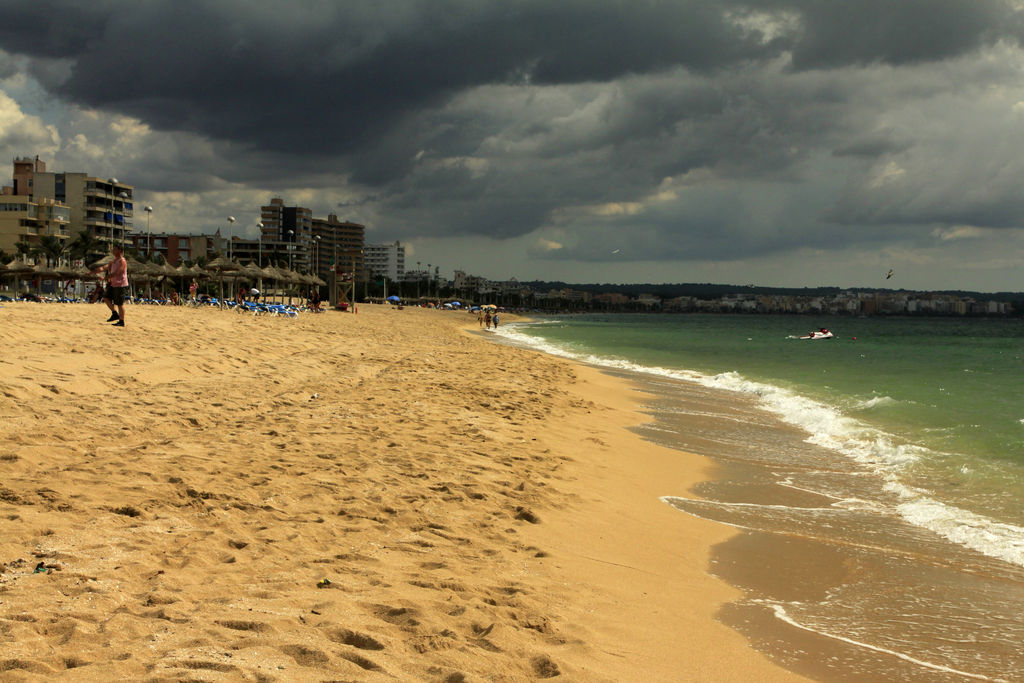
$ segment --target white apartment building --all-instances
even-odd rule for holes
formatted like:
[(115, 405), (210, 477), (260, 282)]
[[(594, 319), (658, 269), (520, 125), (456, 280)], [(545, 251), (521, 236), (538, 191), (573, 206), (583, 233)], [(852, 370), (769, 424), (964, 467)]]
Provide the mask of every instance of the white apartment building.
[(399, 280), (403, 278), (405, 271), (405, 246), (398, 241), (393, 243), (379, 244), (366, 244), (363, 253), (365, 267), (371, 274), (372, 278), (384, 276), (392, 280)]

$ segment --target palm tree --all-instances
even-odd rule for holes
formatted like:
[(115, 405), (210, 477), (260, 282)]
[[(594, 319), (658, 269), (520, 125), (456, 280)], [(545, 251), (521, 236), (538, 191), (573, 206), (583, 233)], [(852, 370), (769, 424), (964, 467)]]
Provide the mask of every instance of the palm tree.
[(108, 244), (96, 237), (87, 230), (81, 230), (76, 237), (68, 246), (68, 250), (72, 258), (81, 259), (87, 263), (97, 260), (103, 256), (108, 250)]
[(45, 257), (48, 265), (58, 266), (60, 258), (67, 249), (68, 245), (64, 244), (59, 238), (53, 235), (42, 235), (36, 248), (37, 252)]
[(15, 247), (18, 254), (21, 255), (24, 261), (27, 257), (35, 252), (35, 246), (24, 237), (22, 237), (15, 243)]

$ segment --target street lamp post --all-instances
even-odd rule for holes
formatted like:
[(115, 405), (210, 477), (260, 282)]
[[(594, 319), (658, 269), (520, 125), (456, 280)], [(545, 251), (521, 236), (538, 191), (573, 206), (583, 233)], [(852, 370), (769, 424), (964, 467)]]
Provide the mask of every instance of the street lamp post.
[(288, 230), (287, 233), (289, 236), (287, 247), (288, 248), (289, 262), (289, 270), (293, 269), (294, 234), (294, 230)]
[(321, 239), (321, 235), (315, 235), (314, 238), (314, 261), (312, 273), (314, 275), (318, 275), (319, 271), (319, 246)]
[[(287, 232), (289, 236), (289, 243), (287, 244), (289, 257), (289, 271), (293, 270), (293, 256), (294, 246), (293, 242), (294, 234), (294, 230), (288, 230)], [(289, 288), (289, 305), (291, 305), (291, 288)]]
[(150, 227), (150, 219), (153, 211), (153, 207), (148, 205), (143, 208), (147, 214), (147, 235), (146, 254), (148, 258), (151, 258), (151, 253), (152, 247)]
[[(122, 224), (121, 228), (122, 232), (122, 251), (123, 251), (126, 241), (127, 232), (124, 221), (125, 207), (125, 201), (129, 198), (126, 192), (123, 191), (118, 194), (122, 201)], [(115, 226), (116, 224), (116, 218), (115, 220)]]
[(257, 264), (261, 271), (261, 274), (258, 279), (260, 293), (263, 294), (262, 267), (262, 234), (264, 226), (263, 222), (257, 222), (258, 234), (258, 259)]
[(227, 217), (228, 225), (228, 243), (227, 256), (230, 261), (232, 257), (232, 227), (236, 217), (230, 216)]
[(430, 275), (432, 264), (428, 263), (427, 278), (427, 294), (428, 300), (431, 296), (431, 280)]

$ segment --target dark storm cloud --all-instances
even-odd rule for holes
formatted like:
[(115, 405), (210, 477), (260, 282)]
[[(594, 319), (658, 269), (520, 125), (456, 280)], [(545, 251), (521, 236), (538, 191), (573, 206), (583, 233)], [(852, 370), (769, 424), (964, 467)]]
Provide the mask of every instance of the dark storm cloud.
[[(743, 35), (712, 3), (606, 2), (583, 0), (556, 2), (428, 2), (382, 3), (296, 2), (285, 8), (278, 4), (176, 0), (172, 2), (122, 3), (12, 2), (0, 34), (0, 48), (31, 55), (74, 60), (72, 76), (55, 88), (68, 100), (137, 117), (158, 128), (189, 131), (269, 148), (305, 151), (325, 148), (342, 151), (371, 145), (403, 116), (442, 101), (455, 92), (481, 84), (524, 81), (555, 84), (608, 79), (681, 65), (707, 70), (767, 53), (756, 35)], [(47, 26), (46, 40), (34, 42), (39, 26)]]
[[(929, 144), (972, 120), (965, 114), (935, 116), (949, 125), (937, 133), (920, 130), (933, 117), (914, 111), (904, 126), (900, 107), (957, 91), (964, 81), (908, 71), (964, 58), (992, 45), (1017, 45), (1021, 16), (1000, 0), (681, 0), (674, 2), (611, 0), (435, 0), (254, 2), (250, 0), (102, 1), (6, 0), (0, 30), (0, 50), (31, 57), (30, 70), (45, 87), (68, 102), (134, 117), (159, 131), (189, 133), (147, 153), (134, 178), (143, 187), (199, 192), (232, 184), (310, 189), (352, 186), (351, 196), (368, 197), (394, 237), (477, 235), (511, 238), (554, 227), (571, 238), (589, 234), (601, 244), (626, 231), (635, 237), (620, 252), (639, 259), (715, 258), (877, 240), (897, 226), (954, 220), (969, 225), (1005, 224), (1018, 208), (1005, 189), (971, 200), (952, 198), (965, 181), (951, 169), (938, 190), (929, 191), (933, 173), (958, 155)], [(696, 175), (679, 200), (614, 217), (586, 213), (602, 203), (643, 203), (665, 180)], [(542, 255), (600, 261), (609, 252), (581, 238)], [(878, 171), (897, 156), (915, 181), (876, 186)], [(1012, 74), (986, 77), (995, 84), (1017, 78)]]
[[(1007, 12), (998, 0), (864, 0), (828, 3), (806, 0), (623, 2), (615, 0), (508, 1), (448, 0), (380, 2), (303, 1), (284, 5), (240, 0), (106, 1), (16, 0), (5, 3), (5, 20), (0, 27), (0, 46), (8, 51), (72, 62), (71, 74), (49, 85), (64, 98), (84, 105), (134, 116), (157, 129), (187, 131), (260, 149), (305, 154), (380, 152), (379, 145), (403, 122), (469, 88), (496, 83), (573, 84), (683, 68), (697, 73), (774, 58), (789, 49), (798, 68), (821, 68), (876, 61), (894, 63), (951, 57), (994, 38), (993, 27)], [(360, 167), (360, 181), (382, 184), (409, 171), (403, 141), (387, 140), (385, 154)], [(735, 19), (757, 10), (774, 17), (797, 16), (795, 26), (770, 38)], [(649, 125), (651, 116), (637, 116), (635, 126)]]
[(833, 155), (837, 157), (852, 157), (873, 158), (882, 157), (901, 152), (909, 148), (910, 143), (896, 139), (892, 131), (887, 131), (880, 133), (873, 133), (855, 140), (833, 150)]
[(868, 0), (825, 2), (818, 0), (741, 0), (736, 6), (779, 12), (789, 12), (798, 17), (799, 27), (794, 34), (787, 37), (794, 67), (798, 69), (821, 69), (876, 63), (896, 65), (941, 60), (958, 56), (1004, 37), (1012, 36), (1020, 15), (1004, 0)]

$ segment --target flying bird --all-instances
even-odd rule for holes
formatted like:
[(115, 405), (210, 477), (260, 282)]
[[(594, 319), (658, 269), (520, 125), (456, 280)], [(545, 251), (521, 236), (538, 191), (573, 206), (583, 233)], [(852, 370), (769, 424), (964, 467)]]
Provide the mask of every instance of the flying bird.
[(886, 279), (890, 279), (893, 277), (894, 271), (895, 270), (891, 269), (887, 272)]

